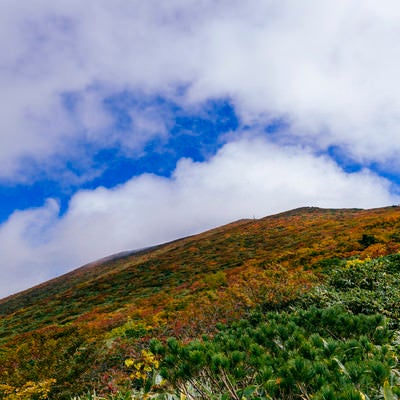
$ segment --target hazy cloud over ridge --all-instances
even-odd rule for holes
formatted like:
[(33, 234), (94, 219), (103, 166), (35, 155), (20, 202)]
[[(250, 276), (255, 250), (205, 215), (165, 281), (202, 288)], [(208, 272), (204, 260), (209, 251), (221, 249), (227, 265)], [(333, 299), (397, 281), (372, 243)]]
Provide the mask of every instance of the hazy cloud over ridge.
[(227, 145), (208, 162), (196, 163), (188, 159), (181, 159), (171, 179), (163, 178), (150, 174), (142, 175), (112, 189), (99, 188), (95, 190), (78, 192), (71, 200), (68, 212), (60, 219), (58, 205), (50, 199), (42, 208), (15, 213), (0, 229), (0, 253), (5, 266), (3, 270), (7, 278), (2, 280), (2, 290), (18, 289), (91, 260), (128, 249), (141, 248), (205, 230), (241, 218), (259, 217), (304, 205), (327, 207), (375, 207), (387, 205), (394, 199), (388, 192), (389, 182), (367, 171), (350, 174), (344, 173), (336, 164), (326, 157), (315, 157), (310, 151), (297, 147), (282, 148), (260, 139), (236, 141)]

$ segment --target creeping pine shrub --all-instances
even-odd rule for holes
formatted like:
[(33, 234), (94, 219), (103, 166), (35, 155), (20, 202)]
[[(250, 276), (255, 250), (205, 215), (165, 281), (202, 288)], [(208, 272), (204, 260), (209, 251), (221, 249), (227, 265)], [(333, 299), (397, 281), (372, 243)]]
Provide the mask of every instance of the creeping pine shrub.
[(228, 326), (220, 324), (216, 335), (187, 343), (171, 338), (164, 344), (153, 340), (152, 352), (160, 357), (160, 373), (175, 389), (175, 394), (200, 399), (287, 399), (345, 400), (352, 399), (396, 399), (400, 394), (397, 335), (393, 335), (393, 328), (398, 326), (400, 314), (400, 256), (394, 255), (377, 259), (338, 261), (332, 262), (322, 270), (326, 277), (325, 283), (312, 290), (293, 306), (285, 311), (268, 313), (252, 312), (249, 317)]
[(332, 268), (325, 268), (323, 272), (325, 276), (325, 283), (317, 287), (304, 296), (299, 302), (302, 306), (307, 307), (314, 305), (318, 305), (318, 307), (328, 307), (334, 305), (338, 305), (355, 314), (361, 313), (368, 314), (378, 313), (382, 315), (390, 318), (390, 328), (400, 329), (399, 321), (400, 319), (400, 253), (374, 259), (358, 260), (349, 260), (349, 262), (332, 265)]
[(323, 309), (313, 307), (307, 310), (266, 314), (264, 320), (255, 325), (246, 320), (242, 320), (222, 329), (213, 337), (205, 338), (185, 344), (175, 339), (169, 339), (164, 346), (159, 342), (153, 342), (155, 353), (163, 354), (160, 363), (160, 374), (176, 388), (176, 395), (188, 395), (200, 399), (242, 399), (246, 392), (248, 399), (293, 399), (310, 398), (321, 399), (330, 398), (339, 399), (358, 398), (378, 399), (386, 381), (397, 381), (397, 359), (391, 344), (391, 334), (387, 326), (387, 320), (378, 315), (355, 315), (342, 308), (336, 306)]

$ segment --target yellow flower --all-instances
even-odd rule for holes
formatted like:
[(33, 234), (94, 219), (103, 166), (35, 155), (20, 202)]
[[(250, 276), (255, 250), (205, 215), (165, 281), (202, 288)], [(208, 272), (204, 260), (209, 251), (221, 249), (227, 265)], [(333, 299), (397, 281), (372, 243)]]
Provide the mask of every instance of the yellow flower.
[(134, 360), (132, 359), (126, 359), (125, 362), (126, 367), (128, 367), (128, 368), (132, 366), (134, 364)]
[(134, 367), (136, 370), (140, 370), (143, 365), (143, 363), (139, 362), (135, 364), (134, 363)]

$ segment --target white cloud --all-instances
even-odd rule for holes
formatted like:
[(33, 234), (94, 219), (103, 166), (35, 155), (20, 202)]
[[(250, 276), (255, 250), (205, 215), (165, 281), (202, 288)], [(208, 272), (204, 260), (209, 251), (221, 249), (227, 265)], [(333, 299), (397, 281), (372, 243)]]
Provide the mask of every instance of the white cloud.
[(46, 280), (54, 274), (53, 266), (57, 258), (52, 252), (51, 232), (57, 222), (58, 212), (58, 206), (56, 202), (52, 200), (48, 200), (44, 206), (40, 208), (22, 211), (15, 211), (6, 222), (0, 225), (0, 246), (2, 253), (0, 257), (1, 272), (2, 276), (0, 287), (0, 297), (7, 294), (13, 293)]
[[(0, 175), (9, 176), (16, 172), (20, 156), (29, 156), (41, 160), (54, 153), (67, 157), (68, 147), (64, 143), (81, 132), (81, 126), (88, 127), (91, 133), (86, 140), (103, 145), (107, 142), (104, 127), (110, 122), (99, 104), (106, 95), (128, 89), (174, 97), (176, 86), (188, 85), (189, 90), (182, 102), (196, 102), (213, 97), (230, 96), (244, 122), (264, 121), (277, 116), (284, 116), (292, 123), (291, 136), (293, 141), (302, 140), (321, 148), (333, 144), (342, 146), (350, 154), (360, 160), (383, 160), (395, 156), (400, 149), (400, 105), (398, 72), (400, 68), (400, 48), (397, 43), (400, 32), (400, 6), (397, 1), (384, 0), (378, 3), (370, 1), (333, 0), (324, 2), (287, 0), (283, 1), (258, 0), (250, 2), (219, 0), (190, 1), (174, 0), (162, 4), (158, 1), (86, 1), (84, 8), (78, 0), (35, 0), (18, 4), (7, 0), (0, 3), (0, 32), (3, 39), (0, 60), (1, 107), (0, 114), (0, 161), (3, 167)], [(94, 86), (104, 89), (90, 92), (91, 98), (82, 105), (83, 109), (73, 116), (66, 113), (60, 100), (60, 94), (71, 91), (85, 94)], [(144, 141), (133, 132), (129, 143), (141, 145)]]
[(0, 296), (22, 289), (92, 260), (124, 250), (140, 248), (178, 238), (245, 217), (260, 217), (304, 205), (327, 207), (376, 207), (399, 202), (389, 192), (388, 182), (366, 170), (352, 174), (346, 174), (328, 158), (316, 156), (306, 149), (299, 147), (280, 147), (256, 138), (251, 140), (239, 140), (226, 145), (208, 162), (196, 163), (188, 159), (182, 159), (170, 179), (147, 174), (143, 175), (113, 189), (98, 188), (92, 191), (81, 191), (72, 198), (67, 212), (63, 217), (58, 216), (58, 205), (50, 199), (43, 208), (14, 213), (7, 222), (0, 226), (0, 262), (3, 277), (0, 287)]

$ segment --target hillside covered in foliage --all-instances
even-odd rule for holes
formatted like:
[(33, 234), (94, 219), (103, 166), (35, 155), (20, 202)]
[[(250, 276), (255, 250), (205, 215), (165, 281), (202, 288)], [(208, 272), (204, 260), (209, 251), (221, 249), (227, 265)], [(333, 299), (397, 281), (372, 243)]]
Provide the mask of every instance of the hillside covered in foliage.
[(138, 397), (224, 399), (395, 399), (400, 393), (399, 351), (400, 269), (400, 206), (372, 210), (303, 208), (255, 220), (242, 220), (204, 233), (134, 253), (122, 255), (85, 266), (58, 278), (0, 301), (0, 399), (52, 399), (91, 398), (95, 392), (102, 397), (125, 398)]

